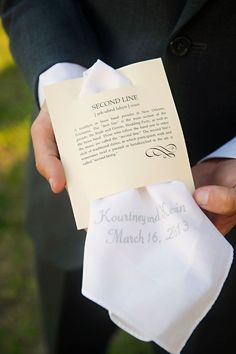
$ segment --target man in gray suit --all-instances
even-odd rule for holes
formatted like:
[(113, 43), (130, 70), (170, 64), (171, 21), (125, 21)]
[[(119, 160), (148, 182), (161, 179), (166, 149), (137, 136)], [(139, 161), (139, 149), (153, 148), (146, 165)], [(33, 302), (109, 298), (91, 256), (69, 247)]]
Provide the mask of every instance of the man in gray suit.
[[(206, 186), (196, 190), (195, 197), (200, 206), (210, 212), (209, 216), (221, 232), (225, 234), (232, 244), (236, 243), (234, 226), (236, 222), (236, 164), (234, 159), (225, 159), (225, 157), (236, 157), (232, 140), (235, 136), (235, 122), (236, 108), (235, 97), (236, 69), (235, 65), (236, 49), (236, 3), (232, 1), (214, 0), (180, 0), (176, 2), (169, 0), (118, 0), (114, 1), (104, 0), (50, 0), (33, 1), (27, 0), (0, 0), (0, 11), (4, 25), (9, 35), (12, 52), (38, 102), (38, 80), (58, 63), (75, 64), (85, 68), (90, 67), (98, 58), (115, 68), (135, 62), (158, 57), (162, 57), (182, 125), (197, 187)], [(115, 328), (102, 309), (82, 297), (80, 293), (82, 258), (85, 233), (76, 230), (67, 194), (63, 191), (65, 184), (64, 172), (59, 158), (47, 109), (45, 104), (33, 124), (32, 133), (37, 169), (50, 183), (52, 189), (56, 194), (50, 193), (50, 187), (39, 175), (34, 167), (34, 159), (31, 148), (29, 159), (28, 225), (35, 247), (36, 263), (44, 316), (46, 337), (51, 354), (98, 353), (104, 353), (107, 341)], [(236, 316), (236, 288), (234, 278), (236, 270), (234, 264), (223, 290), (215, 305), (193, 334), (183, 352), (187, 354), (236, 353), (234, 335)], [(229, 141), (230, 153), (219, 152), (219, 159), (211, 159), (196, 165), (199, 160)], [(161, 349), (156, 348), (157, 353), (165, 353)]]

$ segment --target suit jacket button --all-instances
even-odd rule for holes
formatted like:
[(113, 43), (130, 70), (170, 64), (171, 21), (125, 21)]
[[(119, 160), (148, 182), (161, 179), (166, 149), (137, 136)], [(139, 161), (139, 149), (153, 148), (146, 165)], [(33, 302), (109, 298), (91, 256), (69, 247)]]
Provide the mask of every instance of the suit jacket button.
[(191, 45), (192, 43), (190, 39), (186, 37), (182, 36), (178, 37), (177, 37), (170, 42), (169, 47), (172, 53), (177, 56), (183, 56), (187, 54), (191, 48)]

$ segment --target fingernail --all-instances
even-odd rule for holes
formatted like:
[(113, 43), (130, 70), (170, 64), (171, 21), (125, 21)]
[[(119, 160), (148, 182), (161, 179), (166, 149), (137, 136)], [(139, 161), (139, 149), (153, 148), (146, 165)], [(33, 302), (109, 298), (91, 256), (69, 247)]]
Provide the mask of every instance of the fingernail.
[(202, 190), (197, 191), (196, 195), (196, 199), (198, 203), (198, 204), (203, 205), (201, 206), (207, 205), (209, 197), (209, 192), (206, 190), (200, 189)]
[(49, 183), (52, 190), (53, 190), (53, 179), (51, 178), (49, 178)]

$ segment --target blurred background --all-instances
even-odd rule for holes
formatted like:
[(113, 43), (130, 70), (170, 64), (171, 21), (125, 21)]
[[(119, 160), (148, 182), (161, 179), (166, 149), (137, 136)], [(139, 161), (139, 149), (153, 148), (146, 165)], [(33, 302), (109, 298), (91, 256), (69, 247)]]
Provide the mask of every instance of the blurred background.
[[(15, 65), (8, 48), (8, 40), (0, 21), (0, 354), (46, 354), (41, 328), (41, 315), (34, 269), (33, 247), (30, 239), (26, 232), (24, 225), (24, 196), (26, 164), (29, 138), (30, 119), (32, 110), (32, 98), (21, 74)], [(150, 344), (139, 341), (121, 331), (117, 331), (112, 341), (107, 354), (152, 354), (152, 348)]]
[(30, 94), (21, 75), (15, 65), (8, 49), (8, 41), (0, 23), (0, 354), (39, 354), (44, 353), (40, 326), (40, 314), (37, 295), (37, 286), (35, 281), (33, 263), (33, 251), (31, 242), (24, 228), (24, 205), (25, 165), (29, 135), (29, 125), (32, 102)]

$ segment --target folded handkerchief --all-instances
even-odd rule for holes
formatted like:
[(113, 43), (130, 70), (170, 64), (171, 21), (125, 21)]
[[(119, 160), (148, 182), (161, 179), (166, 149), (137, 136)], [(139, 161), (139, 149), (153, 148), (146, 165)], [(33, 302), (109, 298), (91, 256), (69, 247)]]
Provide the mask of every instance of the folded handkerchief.
[[(120, 327), (141, 340), (153, 341), (172, 354), (178, 354), (181, 350), (195, 328), (212, 306), (219, 294), (229, 271), (232, 262), (233, 252), (232, 247), (213, 225), (197, 205), (183, 183), (179, 181), (175, 181), (126, 191), (93, 201), (91, 207), (89, 224), (85, 247), (82, 291), (83, 295), (107, 309), (112, 320)], [(80, 94), (88, 94), (112, 88), (117, 88), (130, 83), (113, 69), (99, 60), (85, 73), (84, 85)]]

